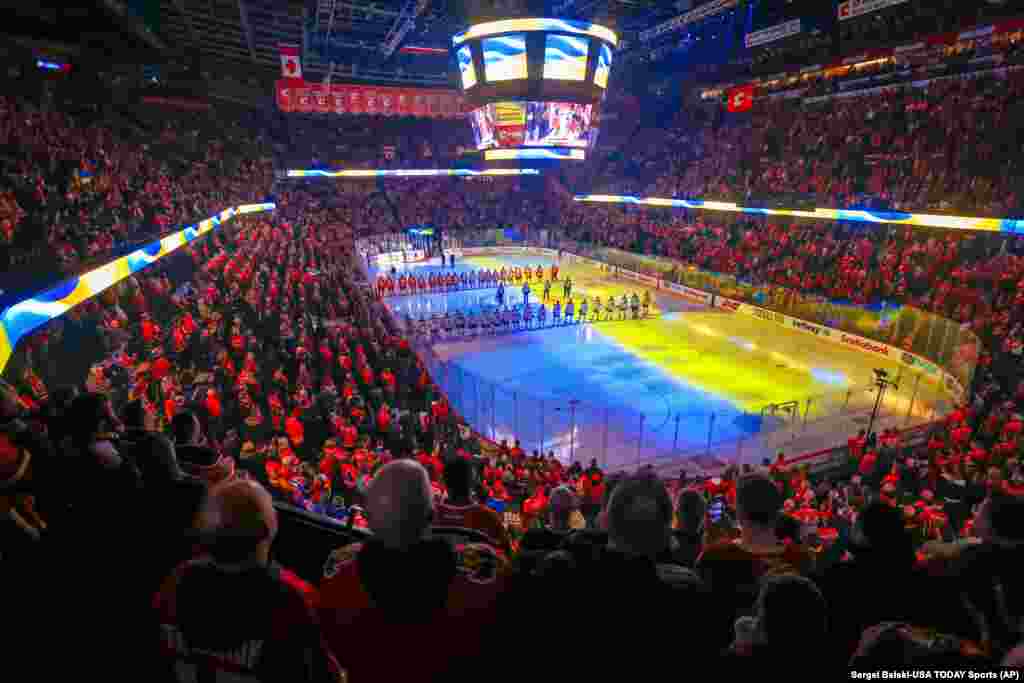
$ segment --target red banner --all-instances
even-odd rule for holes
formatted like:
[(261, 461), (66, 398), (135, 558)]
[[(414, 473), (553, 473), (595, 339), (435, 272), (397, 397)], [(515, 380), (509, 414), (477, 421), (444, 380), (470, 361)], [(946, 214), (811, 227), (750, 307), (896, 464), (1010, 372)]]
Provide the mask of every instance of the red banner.
[(276, 96), (278, 107), (282, 112), (387, 115), (445, 118), (462, 117), (470, 109), (457, 91), (419, 88), (404, 88), (339, 84), (325, 85), (282, 79), (276, 83)]

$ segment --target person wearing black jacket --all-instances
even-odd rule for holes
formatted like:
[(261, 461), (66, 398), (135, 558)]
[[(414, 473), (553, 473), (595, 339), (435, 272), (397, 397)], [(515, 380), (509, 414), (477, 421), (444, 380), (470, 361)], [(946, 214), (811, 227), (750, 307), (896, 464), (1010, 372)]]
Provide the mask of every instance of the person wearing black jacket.
[(706, 506), (703, 496), (695, 490), (688, 490), (681, 493), (676, 506), (677, 529), (672, 533), (676, 544), (673, 550), (673, 556), (676, 562), (686, 567), (693, 568), (702, 548)]
[[(915, 551), (913, 537), (905, 528), (901, 510), (880, 502), (875, 502), (868, 505), (860, 514), (851, 535), (852, 560), (831, 566), (813, 577), (826, 598), (832, 618), (831, 638), (838, 648), (837, 654), (842, 661), (852, 655), (865, 628), (884, 621), (901, 621), (938, 626), (947, 631), (972, 623), (959, 604), (959, 592), (945, 579), (929, 575), (915, 566)], [(850, 586), (864, 586), (864, 590), (851, 591)]]

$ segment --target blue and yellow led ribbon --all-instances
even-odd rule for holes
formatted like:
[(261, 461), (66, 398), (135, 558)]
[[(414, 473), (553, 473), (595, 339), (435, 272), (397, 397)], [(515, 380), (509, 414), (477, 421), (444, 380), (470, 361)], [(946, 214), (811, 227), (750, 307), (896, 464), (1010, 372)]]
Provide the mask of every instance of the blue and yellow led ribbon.
[(175, 232), (95, 269), (63, 281), (57, 285), (9, 306), (0, 313), (0, 372), (5, 367), (18, 342), (38, 328), (164, 257), (181, 247), (206, 234), (235, 216), (271, 211), (276, 207), (273, 203), (243, 205), (227, 209), (214, 216)]
[(775, 209), (743, 207), (731, 202), (692, 200), (614, 195), (580, 195), (575, 197), (575, 201), (584, 202), (629, 204), (658, 207), (696, 209), (758, 215), (781, 216), (887, 224), (905, 225), (919, 227), (934, 227), (946, 229), (1024, 234), (1024, 220), (1008, 218), (992, 218), (880, 211), (817, 208), (810, 210)]
[(342, 178), (391, 177), (419, 177), (452, 176), (464, 177), (491, 176), (539, 175), (540, 171), (536, 169), (487, 169), (483, 170), (465, 169), (410, 169), (372, 170), (354, 169), (333, 171), (310, 169), (295, 169), (287, 171), (286, 175), (290, 178), (315, 177)]

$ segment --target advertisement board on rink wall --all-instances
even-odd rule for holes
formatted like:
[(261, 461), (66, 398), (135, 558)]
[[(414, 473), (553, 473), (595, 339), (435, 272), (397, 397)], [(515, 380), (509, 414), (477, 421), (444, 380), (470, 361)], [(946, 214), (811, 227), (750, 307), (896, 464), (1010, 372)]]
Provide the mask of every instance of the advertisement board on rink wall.
[(920, 356), (886, 344), (798, 319), (720, 296), (715, 296), (713, 304), (715, 308), (740, 313), (822, 338), (844, 346), (892, 360), (942, 382), (958, 401), (963, 400), (965, 393), (964, 389), (954, 377), (934, 364)]
[(711, 305), (713, 298), (711, 294), (682, 285), (673, 283), (666, 283), (667, 288), (674, 293), (678, 294), (685, 299), (694, 303), (705, 305)]
[(715, 296), (714, 299), (713, 307), (732, 312), (741, 312), (743, 308), (744, 304), (740, 302), (721, 296)]

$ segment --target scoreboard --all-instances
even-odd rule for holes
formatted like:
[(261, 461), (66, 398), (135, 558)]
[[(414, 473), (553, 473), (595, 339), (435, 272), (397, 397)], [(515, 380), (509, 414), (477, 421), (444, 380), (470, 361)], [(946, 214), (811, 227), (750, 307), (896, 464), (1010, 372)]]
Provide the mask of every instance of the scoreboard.
[(477, 24), (452, 37), (453, 47), (460, 74), (463, 93), (472, 105), (480, 105), (499, 99), (523, 99), (594, 103), (600, 99), (608, 85), (614, 50), (618, 43), (618, 36), (609, 28), (588, 22), (546, 18), (518, 18)]

